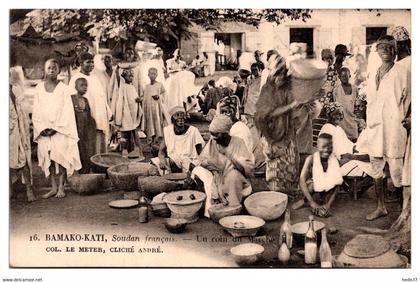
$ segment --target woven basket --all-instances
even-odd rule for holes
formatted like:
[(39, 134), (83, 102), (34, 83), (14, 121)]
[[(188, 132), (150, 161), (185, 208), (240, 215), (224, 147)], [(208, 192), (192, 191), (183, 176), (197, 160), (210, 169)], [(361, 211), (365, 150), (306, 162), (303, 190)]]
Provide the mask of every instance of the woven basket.
[(90, 159), (92, 163), (92, 168), (94, 172), (101, 173), (107, 173), (107, 169), (111, 167), (119, 164), (131, 162), (128, 158), (122, 157), (120, 154), (116, 153), (104, 153), (102, 154), (97, 154), (91, 157)]
[(124, 163), (120, 164), (110, 167), (107, 171), (110, 178), (115, 188), (120, 190), (131, 191), (137, 190), (137, 182), (139, 177), (145, 177), (149, 176), (152, 171), (153, 173), (153, 165), (147, 163), (132, 162), (128, 163)]

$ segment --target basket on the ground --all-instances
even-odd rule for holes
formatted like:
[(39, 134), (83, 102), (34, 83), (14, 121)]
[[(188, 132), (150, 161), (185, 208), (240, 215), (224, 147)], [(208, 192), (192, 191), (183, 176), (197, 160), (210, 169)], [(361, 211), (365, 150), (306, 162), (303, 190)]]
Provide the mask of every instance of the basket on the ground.
[(124, 163), (112, 166), (107, 171), (110, 178), (115, 188), (122, 190), (130, 191), (133, 190), (137, 190), (137, 182), (139, 177), (146, 177), (154, 173), (156, 173), (155, 168), (153, 165), (147, 163), (133, 162)]
[(115, 153), (100, 153), (102, 154), (97, 154), (91, 157), (90, 160), (92, 164), (92, 168), (94, 172), (99, 173), (107, 173), (107, 169), (111, 167), (112, 166), (124, 163), (127, 163), (131, 161), (128, 158), (122, 157), (121, 154)]

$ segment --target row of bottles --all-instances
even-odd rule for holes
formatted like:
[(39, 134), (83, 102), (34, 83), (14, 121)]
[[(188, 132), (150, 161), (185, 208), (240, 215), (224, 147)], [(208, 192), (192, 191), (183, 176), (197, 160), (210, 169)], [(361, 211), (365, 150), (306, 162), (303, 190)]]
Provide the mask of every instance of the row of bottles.
[[(314, 224), (314, 220), (312, 214), (309, 218), (309, 227), (307, 232), (305, 236), (305, 247), (304, 251), (305, 257), (305, 264), (315, 264), (317, 257), (317, 235), (315, 231)], [(326, 228), (322, 229), (322, 239), (321, 244), (319, 250), (319, 255), (321, 264), (321, 268), (332, 268), (332, 253), (327, 239)]]
[[(290, 250), (292, 246), (293, 240), (293, 235), (290, 220), (290, 212), (287, 208), (285, 215), (285, 219), (280, 229), (280, 246), (278, 254), (278, 258), (280, 262), (284, 265), (288, 264), (290, 257)], [(314, 224), (314, 219), (311, 214), (309, 217), (309, 225), (308, 230), (305, 235), (304, 254), (304, 260), (306, 264), (316, 264), (318, 251), (317, 244), (317, 235), (315, 231)], [(332, 255), (330, 247), (327, 238), (326, 230), (325, 227), (322, 231), (322, 241), (319, 250), (319, 255), (321, 263), (321, 268), (328, 268), (332, 267)]]

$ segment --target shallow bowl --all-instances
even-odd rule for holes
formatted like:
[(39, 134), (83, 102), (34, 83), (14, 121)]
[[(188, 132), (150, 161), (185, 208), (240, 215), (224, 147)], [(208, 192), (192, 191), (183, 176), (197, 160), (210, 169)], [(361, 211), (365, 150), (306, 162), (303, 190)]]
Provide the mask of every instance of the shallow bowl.
[(284, 212), (287, 206), (288, 201), (288, 197), (285, 193), (270, 191), (264, 191), (262, 192), (258, 192), (251, 195), (245, 199), (244, 204), (249, 214), (254, 216), (259, 217), (267, 221), (271, 221), (280, 218)]

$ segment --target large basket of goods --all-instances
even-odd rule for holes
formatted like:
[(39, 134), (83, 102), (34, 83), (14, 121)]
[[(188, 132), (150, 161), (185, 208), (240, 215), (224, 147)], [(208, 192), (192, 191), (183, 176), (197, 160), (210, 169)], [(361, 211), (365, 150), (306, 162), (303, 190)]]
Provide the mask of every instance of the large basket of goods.
[(322, 97), (322, 93), (320, 90), (326, 76), (326, 73), (328, 66), (325, 62), (317, 60), (307, 59), (298, 59), (290, 62), (289, 70), (290, 78), (290, 87), (293, 97), (297, 102), (302, 103), (306, 103), (314, 101)]

